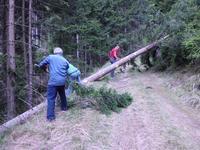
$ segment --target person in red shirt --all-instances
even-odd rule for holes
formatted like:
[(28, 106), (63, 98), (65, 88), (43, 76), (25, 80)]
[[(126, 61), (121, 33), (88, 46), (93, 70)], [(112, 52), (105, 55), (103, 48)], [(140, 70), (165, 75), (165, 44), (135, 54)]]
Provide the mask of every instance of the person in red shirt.
[[(110, 50), (108, 54), (109, 58), (109, 59), (111, 63), (112, 64), (118, 61), (119, 59), (120, 46), (118, 45), (115, 46), (115, 47)], [(111, 72), (111, 76), (113, 79), (114, 75), (114, 71), (116, 71), (114, 70), (112, 71)]]

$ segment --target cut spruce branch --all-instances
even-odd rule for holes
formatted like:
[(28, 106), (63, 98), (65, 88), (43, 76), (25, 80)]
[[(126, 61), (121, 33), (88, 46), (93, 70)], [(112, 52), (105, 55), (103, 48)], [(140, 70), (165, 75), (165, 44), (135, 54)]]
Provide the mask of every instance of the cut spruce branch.
[[(140, 55), (148, 51), (154, 47), (160, 42), (167, 38), (169, 36), (165, 36), (165, 37), (146, 46), (147, 47), (142, 48), (131, 54), (123, 58), (117, 62), (105, 68), (100, 70), (96, 73), (92, 75), (87, 78), (86, 78), (82, 81), (85, 85), (89, 82), (95, 81), (96, 80), (102, 77), (107, 74), (114, 69), (122, 65), (128, 61), (135, 58)], [(11, 120), (7, 122), (0, 126), (0, 133), (2, 133), (25, 121), (26, 120), (34, 114), (39, 112), (47, 105), (46, 102), (44, 102), (40, 104), (27, 111)]]
[(163, 38), (148, 45), (147, 46), (140, 49), (136, 51), (121, 59), (115, 63), (105, 68), (101, 69), (96, 73), (92, 75), (87, 78), (85, 78), (82, 82), (85, 84), (89, 82), (95, 81), (96, 80), (111, 72), (111, 71), (124, 64), (140, 55), (149, 51), (159, 43), (169, 37), (169, 35), (168, 35), (164, 37)]
[(76, 83), (73, 86), (73, 87), (76, 92), (76, 94), (73, 101), (70, 101), (68, 102), (69, 106), (70, 106), (69, 102), (71, 102), (72, 107), (73, 106), (75, 105), (81, 108), (92, 108), (97, 110), (104, 114), (108, 115), (112, 113), (113, 112), (120, 112), (122, 108), (126, 108), (127, 107), (132, 103), (133, 99), (133, 97), (128, 93), (118, 93), (116, 90), (103, 86), (100, 88), (95, 88), (91, 86), (83, 86)]

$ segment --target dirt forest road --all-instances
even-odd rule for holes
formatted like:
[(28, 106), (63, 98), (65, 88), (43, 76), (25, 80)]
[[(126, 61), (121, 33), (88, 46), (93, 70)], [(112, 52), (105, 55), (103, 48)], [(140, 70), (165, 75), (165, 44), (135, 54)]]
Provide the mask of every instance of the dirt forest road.
[(34, 118), (23, 125), (16, 128), (4, 139), (1, 149), (10, 150), (38, 150), (42, 149), (47, 150), (200, 150), (200, 116), (198, 112), (183, 104), (178, 96), (166, 87), (166, 82), (162, 75), (150, 72), (141, 73), (133, 72), (127, 72), (125, 73), (117, 74), (116, 79), (108, 81), (108, 83), (105, 81), (95, 82), (94, 85), (106, 84), (110, 87), (114, 88), (119, 92), (128, 92), (133, 96), (134, 100), (132, 104), (128, 108), (124, 109), (119, 113), (114, 113), (110, 116), (106, 116), (92, 109), (80, 109), (74, 108), (64, 113), (57, 110), (56, 113), (56, 121), (52, 123), (47, 123), (45, 120), (45, 111), (42, 113), (34, 116)]
[(132, 105), (127, 109), (123, 111), (120, 115), (116, 115), (113, 119), (113, 125), (111, 137), (113, 145), (113, 149), (128, 150), (195, 150), (200, 150), (200, 117), (199, 113), (191, 109), (186, 106), (182, 105), (181, 100), (173, 92), (166, 88), (164, 79), (160, 78), (158, 74), (154, 73), (150, 73), (146, 72), (148, 73), (124, 74), (115, 81), (111, 82), (111, 86), (122, 92), (126, 91), (132, 94), (134, 101)]

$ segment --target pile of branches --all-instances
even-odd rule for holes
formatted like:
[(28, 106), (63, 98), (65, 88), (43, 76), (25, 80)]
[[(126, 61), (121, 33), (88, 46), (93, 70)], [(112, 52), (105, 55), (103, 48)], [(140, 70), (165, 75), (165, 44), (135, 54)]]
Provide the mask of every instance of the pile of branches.
[(74, 105), (79, 106), (82, 108), (87, 108), (89, 107), (98, 110), (104, 114), (111, 114), (111, 112), (120, 112), (121, 108), (125, 108), (131, 104), (133, 100), (129, 93), (125, 93), (121, 94), (117, 93), (117, 91), (109, 88), (102, 87), (98, 89), (96, 89), (90, 86), (88, 87), (82, 85), (74, 84), (73, 87), (74, 88), (76, 92), (76, 96), (68, 103), (69, 107), (74, 106)]

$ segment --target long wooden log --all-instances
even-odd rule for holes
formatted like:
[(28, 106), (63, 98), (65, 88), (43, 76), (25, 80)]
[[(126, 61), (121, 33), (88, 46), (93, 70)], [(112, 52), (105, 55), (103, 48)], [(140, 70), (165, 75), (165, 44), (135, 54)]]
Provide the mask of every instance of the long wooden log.
[[(142, 48), (131, 54), (121, 59), (117, 62), (103, 69), (101, 69), (96, 73), (83, 80), (82, 83), (85, 84), (89, 82), (94, 81), (100, 78), (108, 73), (114, 69), (122, 65), (131, 59), (132, 59), (146, 52), (152, 48), (160, 42), (167, 38), (169, 36), (167, 36), (163, 38), (146, 46), (147, 47)], [(46, 102), (44, 102), (40, 104), (31, 109), (16, 117), (7, 122), (0, 126), (0, 134), (6, 131), (23, 122), (33, 115), (39, 112), (47, 105)]]
[(42, 109), (43, 108), (47, 105), (46, 102), (44, 102), (40, 104), (27, 111), (16, 117), (12, 119), (0, 126), (0, 133), (2, 133), (8, 130), (21, 123), (22, 123), (30, 117), (35, 114), (41, 111)]
[(115, 63), (105, 68), (101, 69), (96, 73), (86, 78), (82, 81), (83, 84), (87, 84), (86, 83), (94, 81), (102, 77), (118, 67), (122, 65), (130, 60), (135, 58), (140, 55), (147, 52), (157, 45), (160, 42), (167, 38), (169, 36), (166, 36), (161, 39), (150, 44), (145, 47), (142, 48), (136, 51), (121, 59)]

